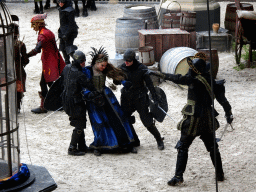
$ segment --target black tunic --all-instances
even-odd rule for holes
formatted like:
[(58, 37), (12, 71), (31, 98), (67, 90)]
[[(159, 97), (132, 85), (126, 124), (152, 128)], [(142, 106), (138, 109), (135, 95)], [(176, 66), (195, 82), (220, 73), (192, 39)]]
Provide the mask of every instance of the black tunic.
[(148, 108), (149, 104), (149, 100), (147, 92), (150, 91), (155, 102), (158, 101), (156, 91), (155, 91), (153, 83), (150, 77), (147, 72), (148, 70), (147, 66), (144, 65), (140, 63), (136, 60), (134, 60), (132, 65), (128, 67), (127, 67), (124, 62), (120, 67), (122, 70), (127, 76), (126, 82), (127, 81), (133, 82), (132, 83), (132, 87), (128, 90), (124, 88), (121, 91), (121, 106), (125, 114), (129, 117), (130, 117), (133, 112), (137, 111), (140, 115), (141, 120), (146, 128), (152, 125), (153, 121), (153, 117), (151, 113), (150, 114)]
[(93, 86), (89, 80), (83, 72), (81, 67), (77, 67), (77, 66), (73, 64), (68, 64), (64, 69), (61, 76), (63, 88), (64, 90), (62, 94), (63, 109), (69, 116), (70, 121), (70, 125), (79, 128), (85, 128), (86, 126), (86, 105), (83, 99), (82, 98), (82, 93), (81, 95), (82, 88), (91, 87), (89, 88), (93, 90)]
[[(195, 135), (200, 135), (205, 132), (212, 132), (216, 130), (219, 126), (218, 120), (214, 117), (215, 123), (215, 128), (212, 127), (212, 110), (211, 87), (211, 82), (210, 75), (207, 73), (200, 75), (192, 76), (188, 73), (184, 76), (179, 74), (175, 75), (171, 74), (167, 74), (165, 79), (172, 81), (177, 84), (188, 85), (188, 89), (187, 104), (182, 108), (183, 119), (179, 122), (178, 127), (182, 132), (183, 134), (188, 135), (197, 136)], [(214, 95), (219, 103), (221, 104), (227, 114), (231, 109), (231, 107), (225, 96), (225, 90), (224, 85), (218, 85), (214, 79), (213, 84)], [(215, 117), (218, 115), (217, 111), (213, 108)]]

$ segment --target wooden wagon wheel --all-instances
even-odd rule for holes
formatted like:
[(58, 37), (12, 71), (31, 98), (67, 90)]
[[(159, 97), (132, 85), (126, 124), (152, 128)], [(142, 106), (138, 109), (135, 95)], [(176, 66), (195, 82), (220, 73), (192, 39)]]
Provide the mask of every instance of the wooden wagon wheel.
[(242, 34), (243, 36), (243, 30), (241, 25), (241, 21), (239, 19), (236, 26), (236, 33), (235, 31), (236, 35), (235, 33), (236, 38), (235, 53), (236, 63), (239, 64), (240, 64), (241, 58), (241, 56), (242, 48), (244, 44)]

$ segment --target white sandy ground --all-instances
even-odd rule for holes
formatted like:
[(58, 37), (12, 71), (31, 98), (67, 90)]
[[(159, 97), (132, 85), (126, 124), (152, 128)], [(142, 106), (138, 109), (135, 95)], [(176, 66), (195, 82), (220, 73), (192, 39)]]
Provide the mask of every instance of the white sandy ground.
[[(40, 54), (30, 59), (30, 64), (26, 67), (27, 77), (27, 91), (23, 100), (22, 111), (18, 118), (20, 126), (21, 162), (45, 167), (58, 185), (57, 192), (114, 191), (141, 192), (170, 191), (215, 191), (214, 169), (209, 156), (201, 140), (197, 138), (190, 148), (188, 164), (184, 177), (185, 183), (178, 187), (169, 187), (166, 182), (174, 176), (177, 152), (174, 147), (179, 139), (180, 133), (176, 128), (176, 122), (167, 117), (164, 122), (156, 124), (164, 139), (166, 148), (163, 152), (158, 150), (154, 138), (143, 126), (136, 112), (136, 121), (135, 128), (141, 140), (141, 145), (138, 149), (138, 154), (126, 154), (118, 155), (104, 154), (99, 157), (89, 154), (80, 157), (68, 156), (67, 152), (73, 127), (69, 125), (68, 116), (63, 112), (58, 112), (41, 122), (39, 121), (51, 113), (37, 115), (30, 112), (32, 108), (39, 106), (40, 101), (38, 96), (41, 67)], [(234, 53), (218, 53), (220, 65), (217, 79), (226, 79), (226, 95), (233, 108), (234, 119), (233, 123), (234, 131), (226, 133), (219, 144), (226, 180), (218, 183), (218, 190), (224, 192), (250, 192), (255, 191), (256, 181), (256, 143), (255, 120), (256, 106), (256, 90), (255, 86), (256, 80), (256, 69), (245, 69), (239, 72), (233, 69), (235, 65)], [(114, 5), (97, 4), (98, 11), (94, 12), (90, 11), (87, 18), (80, 17), (76, 19), (79, 29), (79, 33), (75, 41), (80, 50), (84, 51), (90, 60), (88, 53), (91, 46), (98, 48), (103, 45), (109, 53), (115, 51), (115, 27), (117, 18), (122, 17), (124, 5), (118, 4)], [(37, 36), (30, 26), (30, 21), (33, 15), (34, 3), (7, 3), (10, 12), (19, 16), (21, 39), (24, 39), (28, 51), (34, 48), (37, 40)], [(186, 101), (187, 92), (178, 88), (167, 82), (163, 82), (160, 86), (165, 92), (168, 98), (169, 114), (175, 121), (179, 121), (182, 117), (180, 112)], [(46, 22), (49, 29), (53, 31), (57, 38), (57, 30), (59, 26), (59, 20), (58, 11), (53, 7), (47, 11), (48, 15)], [(226, 123), (222, 107), (216, 102), (215, 106), (220, 114), (218, 118), (221, 126), (216, 134), (219, 138)], [(88, 146), (93, 140), (93, 134), (89, 121), (85, 131), (86, 139)], [(224, 27), (224, 21), (227, 2), (220, 2), (221, 8), (221, 27)], [(115, 93), (118, 99), (120, 98), (120, 86)], [(158, 12), (160, 4), (154, 4)], [(256, 3), (253, 3), (255, 9)]]

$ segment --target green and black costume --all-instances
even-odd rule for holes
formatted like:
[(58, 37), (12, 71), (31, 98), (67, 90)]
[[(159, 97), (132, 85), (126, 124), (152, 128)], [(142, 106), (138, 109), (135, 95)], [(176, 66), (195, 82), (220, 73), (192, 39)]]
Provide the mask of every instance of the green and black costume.
[[(170, 185), (175, 185), (183, 182), (183, 173), (185, 172), (188, 156), (188, 150), (194, 139), (198, 136), (203, 141), (208, 152), (210, 152), (211, 160), (215, 166), (214, 155), (214, 141), (216, 148), (217, 174), (218, 181), (224, 180), (224, 175), (222, 167), (222, 163), (220, 154), (217, 143), (214, 139), (213, 135), (215, 131), (219, 128), (219, 123), (215, 117), (219, 115), (216, 110), (212, 108), (211, 84), (210, 73), (204, 73), (204, 69), (202, 72), (194, 71), (191, 67), (188, 73), (184, 76), (179, 74), (175, 75), (171, 74), (165, 74), (165, 79), (173, 82), (177, 84), (188, 85), (188, 90), (187, 103), (182, 110), (183, 118), (178, 124), (177, 127), (181, 132), (181, 137), (176, 146), (178, 152), (175, 176), (172, 180), (167, 183)], [(225, 96), (225, 92), (224, 81), (220, 83), (213, 80), (213, 86), (214, 96), (224, 109), (226, 116), (232, 118), (231, 107)], [(202, 59), (194, 59), (193, 62), (202, 62)], [(212, 115), (212, 111), (214, 111), (214, 120)], [(215, 122), (215, 127), (213, 127), (213, 119)]]

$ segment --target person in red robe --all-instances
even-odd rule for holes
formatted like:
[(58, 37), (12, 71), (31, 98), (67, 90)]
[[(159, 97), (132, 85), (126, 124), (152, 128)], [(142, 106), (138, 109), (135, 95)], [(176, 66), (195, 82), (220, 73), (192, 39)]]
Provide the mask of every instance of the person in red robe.
[(45, 113), (48, 111), (43, 107), (44, 99), (48, 92), (48, 88), (51, 86), (54, 81), (58, 79), (63, 70), (66, 65), (57, 47), (55, 39), (55, 36), (52, 31), (51, 31), (45, 27), (45, 23), (44, 19), (46, 19), (47, 15), (48, 14), (41, 14), (34, 16), (31, 20), (31, 28), (33, 28), (37, 33), (38, 31), (38, 37), (36, 47), (28, 53), (29, 58), (30, 57), (34, 56), (42, 51), (41, 57), (42, 63), (42, 74), (40, 82), (41, 91), (39, 91), (39, 95), (41, 99), (41, 105), (37, 108), (31, 110), (32, 112), (37, 113)]

